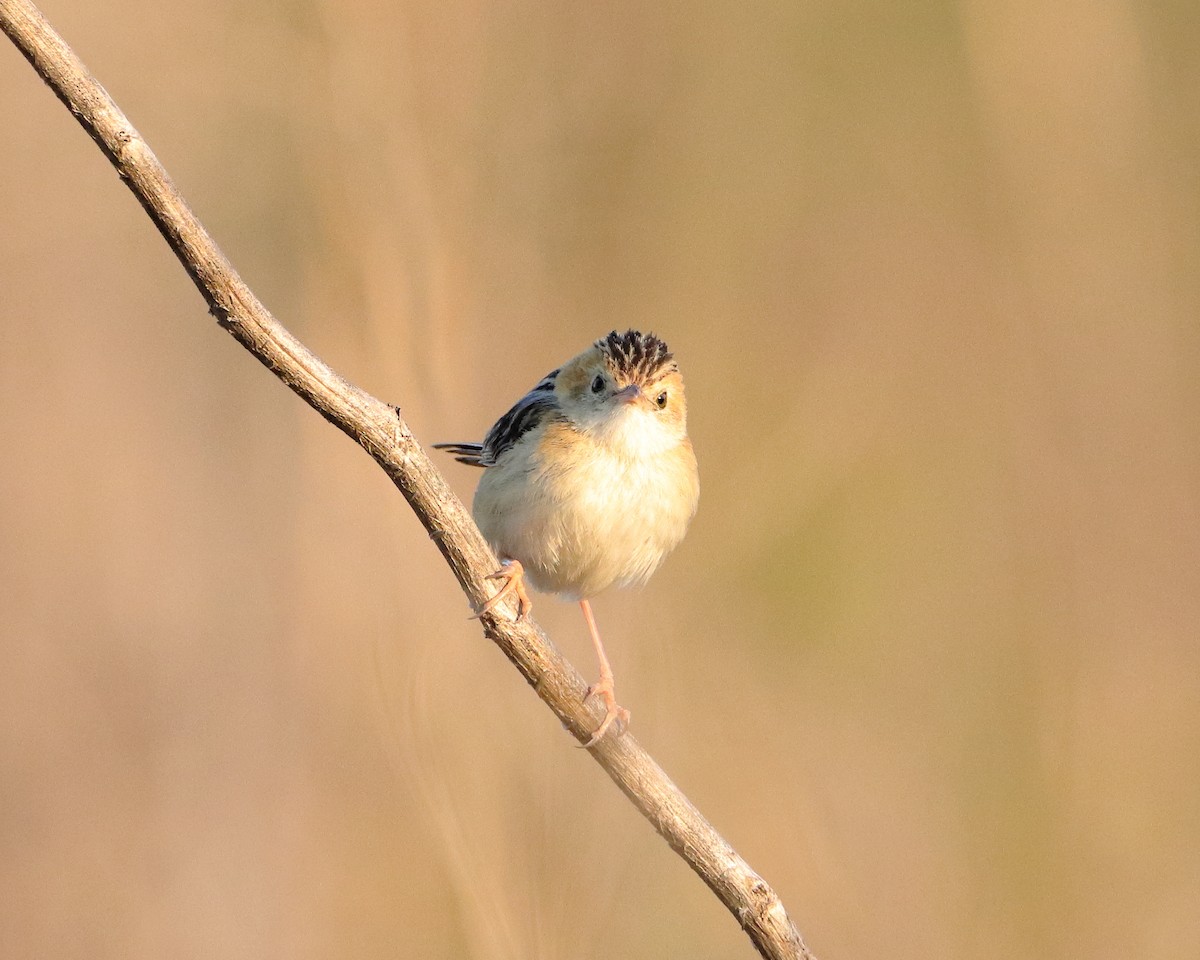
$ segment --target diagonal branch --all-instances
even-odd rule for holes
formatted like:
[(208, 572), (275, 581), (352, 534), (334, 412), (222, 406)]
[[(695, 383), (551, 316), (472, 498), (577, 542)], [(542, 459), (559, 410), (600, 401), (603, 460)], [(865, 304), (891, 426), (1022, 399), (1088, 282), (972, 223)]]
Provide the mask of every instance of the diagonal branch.
[[(147, 144), (66, 43), (28, 0), (0, 0), (0, 26), (114, 165), (181, 262), (222, 327), (325, 418), (361, 445), (393, 480), (440, 549), (471, 603), (478, 607), (489, 597), (484, 578), (497, 563), (468, 513), (414, 439), (399, 409), (384, 403), (342, 378), (291, 335), (252, 294), (190, 209)], [(736, 917), (762, 956), (772, 960), (813, 960), (777, 895), (717, 832), (629, 734), (601, 741), (590, 751), (621, 790)], [(534, 623), (484, 615), (484, 634), (498, 645), (564, 725), (581, 742), (586, 742), (598, 718), (581, 703), (586, 683)]]

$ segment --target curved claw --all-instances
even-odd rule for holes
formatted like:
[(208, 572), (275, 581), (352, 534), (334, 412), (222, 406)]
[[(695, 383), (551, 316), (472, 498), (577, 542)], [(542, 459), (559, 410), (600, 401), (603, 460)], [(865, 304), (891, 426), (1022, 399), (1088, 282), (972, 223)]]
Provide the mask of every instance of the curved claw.
[(504, 581), (499, 591), (483, 604), (479, 611), (470, 619), (479, 619), (485, 614), (492, 613), (498, 604), (505, 598), (515, 594), (517, 601), (517, 612), (515, 620), (520, 621), (532, 611), (532, 603), (524, 586), (524, 575), (522, 563), (514, 559), (504, 559), (500, 569), (488, 575), (485, 579)]
[(589, 687), (583, 699), (585, 705), (595, 696), (601, 697), (607, 710), (601, 722), (587, 742), (581, 745), (585, 749), (593, 746), (603, 739), (610, 729), (615, 729), (615, 736), (619, 737), (629, 728), (632, 712), (616, 703), (612, 678), (604, 678)]

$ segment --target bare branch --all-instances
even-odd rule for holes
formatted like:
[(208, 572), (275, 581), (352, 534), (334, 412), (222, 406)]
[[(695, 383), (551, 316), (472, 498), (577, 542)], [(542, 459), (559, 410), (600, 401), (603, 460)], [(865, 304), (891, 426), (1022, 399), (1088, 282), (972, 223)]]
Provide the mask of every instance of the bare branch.
[[(249, 290), (190, 209), (145, 141), (73, 52), (33, 5), (23, 0), (0, 0), (0, 26), (107, 156), (179, 258), (220, 324), (260, 361), (323, 416), (361, 445), (393, 480), (439, 548), (472, 604), (478, 607), (490, 596), (483, 579), (498, 565), (471, 518), (415, 440), (399, 411), (344, 380), (282, 327)], [(812, 958), (777, 895), (715, 830), (630, 734), (601, 741), (590, 752), (625, 794), (736, 917), (762, 956), (775, 960)], [(581, 743), (587, 740), (598, 718), (581, 703), (586, 683), (532, 621), (517, 623), (488, 615), (483, 618), (484, 633), (504, 652), (547, 705)]]

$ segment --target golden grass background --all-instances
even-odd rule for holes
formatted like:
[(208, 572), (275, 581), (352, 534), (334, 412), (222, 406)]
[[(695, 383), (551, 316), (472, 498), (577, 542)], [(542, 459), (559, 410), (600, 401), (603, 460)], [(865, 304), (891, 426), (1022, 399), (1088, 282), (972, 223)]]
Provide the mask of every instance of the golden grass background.
[[(1200, 386), (1200, 20), (1192, 4), (1131, 2), (554, 4), (57, 1), (44, 10), (140, 129), (245, 278), (286, 324), (344, 375), (403, 408), (421, 441), (472, 439), (546, 371), (612, 327), (657, 330), (682, 359), (703, 481), (702, 508), (684, 545), (643, 592), (604, 594), (595, 605), (639, 738), (786, 901), (813, 949), (829, 958), (1191, 958), (1200, 939)], [(209, 320), (190, 282), (99, 153), (11, 47), (0, 59), (0, 948), (3, 957), (710, 958), (752, 955), (735, 923), (568, 738), (473, 623), (450, 575), (404, 503), (369, 460), (274, 381)], [(586, 674), (595, 670), (576, 608), (542, 597), (535, 613)], [(476, 475), (446, 460), (446, 472), (466, 499)]]

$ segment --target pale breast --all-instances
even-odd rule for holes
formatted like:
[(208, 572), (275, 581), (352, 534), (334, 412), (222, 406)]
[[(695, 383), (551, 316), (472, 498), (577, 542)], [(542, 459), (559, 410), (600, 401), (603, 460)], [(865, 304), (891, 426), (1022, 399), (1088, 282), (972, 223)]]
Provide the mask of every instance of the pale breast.
[(686, 439), (667, 452), (651, 457), (616, 456), (602, 447), (572, 439), (569, 445), (555, 450), (553, 442), (487, 469), (476, 493), (474, 512), (482, 531), (498, 553), (521, 561), (534, 588), (579, 598), (591, 596), (614, 584), (643, 583), (684, 536), (699, 499), (695, 457)]

